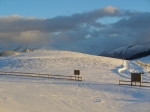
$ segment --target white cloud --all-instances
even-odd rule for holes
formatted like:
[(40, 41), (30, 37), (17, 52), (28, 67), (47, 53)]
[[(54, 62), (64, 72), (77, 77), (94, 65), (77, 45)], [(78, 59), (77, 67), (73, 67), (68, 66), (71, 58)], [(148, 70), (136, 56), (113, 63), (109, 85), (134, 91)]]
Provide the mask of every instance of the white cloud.
[(110, 6), (108, 6), (103, 9), (103, 10), (108, 13), (112, 14), (116, 14), (114, 13), (119, 12), (119, 9), (116, 7)]
[[(77, 48), (74, 46), (78, 45), (81, 49), (81, 47), (90, 45), (93, 46), (106, 48), (109, 47), (114, 47), (123, 45), (136, 42), (145, 43), (146, 41), (146, 43), (150, 42), (149, 35), (150, 37), (150, 21), (149, 23), (150, 17), (150, 13), (148, 12), (138, 12), (126, 10), (121, 10), (117, 8), (112, 6), (108, 6), (108, 7), (97, 9), (89, 12), (79, 13), (74, 14), (69, 16), (56, 16), (58, 17), (44, 19), (31, 17), (22, 17), (18, 15), (12, 15), (4, 17), (0, 17), (0, 42), (1, 44), (18, 43), (28, 44), (39, 43), (46, 43), (53, 48), (53, 47), (62, 48), (68, 48), (68, 46), (72, 46), (72, 48)], [(99, 19), (104, 19), (105, 17), (109, 17), (109, 18), (113, 17), (118, 18), (118, 21), (112, 24), (108, 24), (100, 23)], [(79, 45), (79, 44), (83, 44), (84, 45)]]

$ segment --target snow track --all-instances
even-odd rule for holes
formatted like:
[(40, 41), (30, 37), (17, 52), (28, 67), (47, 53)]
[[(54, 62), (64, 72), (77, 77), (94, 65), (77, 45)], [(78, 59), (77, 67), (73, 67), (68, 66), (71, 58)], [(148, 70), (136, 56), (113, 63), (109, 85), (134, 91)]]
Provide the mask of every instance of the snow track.
[(130, 74), (128, 70), (127, 60), (126, 62), (126, 60), (122, 61), (124, 62), (120, 69), (118, 69), (118, 73), (119, 73), (121, 77), (126, 78), (130, 78), (129, 75)]

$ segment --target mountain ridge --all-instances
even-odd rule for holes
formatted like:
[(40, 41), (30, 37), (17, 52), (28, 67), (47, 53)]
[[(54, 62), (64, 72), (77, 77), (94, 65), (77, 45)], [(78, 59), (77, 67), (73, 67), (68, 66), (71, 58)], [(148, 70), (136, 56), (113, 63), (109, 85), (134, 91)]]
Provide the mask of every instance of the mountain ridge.
[(63, 49), (59, 48), (58, 49), (50, 48), (46, 48), (43, 46), (17, 46), (17, 45), (13, 47), (7, 48), (1, 48), (0, 51), (0, 56), (14, 55), (14, 54), (22, 52), (30, 52), (36, 50), (65, 50), (69, 51), (78, 52), (86, 54), (96, 55), (100, 56), (109, 57), (115, 58), (124, 59), (130, 60), (139, 58), (144, 57), (150, 55), (150, 45), (144, 45), (137, 43), (136, 44), (132, 44), (125, 46), (115, 48), (107, 49), (103, 50), (99, 48), (93, 48), (93, 46), (84, 47), (80, 49), (78, 47), (76, 48), (67, 48), (65, 49), (61, 48)]
[(115, 48), (107, 50), (102, 51), (99, 55), (102, 56), (117, 58), (130, 60), (139, 58), (144, 57), (150, 55), (150, 46), (148, 45), (134, 44), (132, 44), (130, 45), (117, 48)]

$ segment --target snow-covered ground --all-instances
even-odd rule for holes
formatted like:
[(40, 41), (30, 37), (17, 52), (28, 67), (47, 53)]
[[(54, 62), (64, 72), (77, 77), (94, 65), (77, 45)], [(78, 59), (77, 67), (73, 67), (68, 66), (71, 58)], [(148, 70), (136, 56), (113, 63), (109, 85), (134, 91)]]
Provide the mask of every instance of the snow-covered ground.
[[(40, 50), (38, 51), (18, 54), (13, 56), (5, 57), (0, 57), (0, 71), (28, 72), (39, 73), (45, 73), (57, 75), (73, 75), (73, 71), (76, 69), (80, 70), (81, 74), (84, 78), (84, 81), (80, 82), (76, 81), (72, 81), (52, 79), (46, 79), (38, 78), (0, 75), (0, 112), (150, 112), (150, 87), (145, 87), (122, 85), (118, 85), (118, 80), (121, 79), (126, 80), (130, 80), (130, 72), (141, 71), (147, 72), (145, 70), (132, 61), (128, 61), (111, 58), (96, 56), (73, 52), (65, 51), (48, 51)], [(143, 80), (150, 81), (150, 74), (146, 73), (143, 76)]]

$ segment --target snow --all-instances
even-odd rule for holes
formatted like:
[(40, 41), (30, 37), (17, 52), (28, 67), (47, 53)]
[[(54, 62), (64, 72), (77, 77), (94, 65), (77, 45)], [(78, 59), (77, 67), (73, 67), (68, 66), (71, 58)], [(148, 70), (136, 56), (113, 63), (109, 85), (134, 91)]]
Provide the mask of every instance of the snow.
[(150, 46), (148, 45), (142, 45), (138, 43), (137, 44), (133, 44), (121, 47), (117, 48), (119, 47), (107, 50), (104, 50), (103, 53), (102, 51), (100, 55), (111, 57), (123, 58), (127, 58), (126, 59), (131, 57), (132, 56), (137, 54), (140, 53), (147, 51), (150, 49)]
[(146, 56), (148, 57), (144, 57), (137, 60), (139, 60), (145, 63), (149, 64), (150, 62), (150, 56)]
[(144, 71), (143, 80), (150, 80), (150, 74), (146, 73), (146, 70), (138, 65), (133, 61), (129, 61), (111, 58), (104, 57), (85, 54), (74, 52), (54, 50), (53, 51), (39, 50), (34, 52), (22, 53), (13, 56), (1, 57), (0, 60), (0, 71), (19, 72), (47, 73), (57, 75), (73, 75), (73, 71), (76, 69), (80, 70), (81, 74), (84, 78), (84, 82), (53, 79), (12, 76), (6, 75), (0, 75), (0, 112), (102, 112), (100, 111), (107, 112), (135, 112), (139, 111), (144, 112), (149, 112), (150, 110), (149, 103), (150, 105), (150, 96), (149, 98), (150, 91), (150, 87), (145, 87), (122, 85), (118, 85), (119, 79), (130, 80), (130, 72), (135, 72)]

